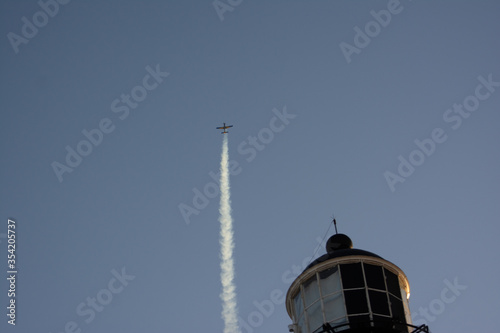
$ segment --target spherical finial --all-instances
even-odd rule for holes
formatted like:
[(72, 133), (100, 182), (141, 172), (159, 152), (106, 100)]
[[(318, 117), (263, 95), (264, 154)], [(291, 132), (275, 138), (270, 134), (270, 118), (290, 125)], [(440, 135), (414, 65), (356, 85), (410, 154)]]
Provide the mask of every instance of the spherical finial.
[(327, 242), (326, 245), (326, 249), (327, 253), (334, 252), (332, 251), (343, 249), (351, 249), (353, 246), (352, 240), (346, 235), (344, 234), (336, 234), (332, 236), (331, 236)]

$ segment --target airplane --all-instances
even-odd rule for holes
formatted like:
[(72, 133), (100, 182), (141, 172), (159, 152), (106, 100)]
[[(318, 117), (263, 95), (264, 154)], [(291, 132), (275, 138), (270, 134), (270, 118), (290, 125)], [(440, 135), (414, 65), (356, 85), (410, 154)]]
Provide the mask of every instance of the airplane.
[(223, 133), (222, 131), (221, 134), (226, 134), (229, 133), (225, 130), (234, 126), (232, 125), (228, 125), (227, 127), (225, 123), (222, 124), (225, 124), (221, 127), (217, 127), (216, 129), (223, 129)]

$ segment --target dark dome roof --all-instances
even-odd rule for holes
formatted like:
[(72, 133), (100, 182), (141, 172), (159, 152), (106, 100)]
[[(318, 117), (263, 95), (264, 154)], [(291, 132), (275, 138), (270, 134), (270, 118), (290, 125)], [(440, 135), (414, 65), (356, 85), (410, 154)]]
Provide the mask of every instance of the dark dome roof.
[(353, 245), (352, 241), (347, 235), (343, 234), (336, 234), (332, 236), (331, 236), (327, 242), (326, 245), (326, 252), (330, 252), (341, 249), (349, 249), (353, 247)]

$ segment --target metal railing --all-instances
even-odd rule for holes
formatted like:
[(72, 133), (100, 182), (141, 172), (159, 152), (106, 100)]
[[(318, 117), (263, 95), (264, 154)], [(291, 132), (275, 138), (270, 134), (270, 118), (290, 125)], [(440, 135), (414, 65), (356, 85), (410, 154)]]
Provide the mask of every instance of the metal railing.
[[(371, 320), (367, 321), (363, 321), (351, 323), (345, 323), (335, 326), (331, 326), (329, 323), (323, 324), (324, 325), (313, 333), (327, 333), (348, 332), (352, 331), (361, 332), (362, 328), (367, 330), (364, 332), (381, 332), (384, 330), (389, 330), (386, 332), (417, 333), (430, 333), (428, 326), (424, 324), (419, 326), (412, 325), (407, 323), (393, 320), (389, 321), (383, 321)], [(411, 331), (408, 329), (412, 329)]]

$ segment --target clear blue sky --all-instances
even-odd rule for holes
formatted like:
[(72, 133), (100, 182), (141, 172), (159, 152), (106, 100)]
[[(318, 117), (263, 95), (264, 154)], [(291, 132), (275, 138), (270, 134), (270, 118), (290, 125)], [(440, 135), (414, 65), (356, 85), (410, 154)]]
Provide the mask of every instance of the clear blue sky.
[[(1, 134), (0, 267), (6, 276), (7, 218), (17, 220), (17, 327), (7, 324), (7, 279), (0, 280), (0, 332), (109, 332), (222, 332), (220, 309), (218, 196), (204, 199), (194, 193), (214, 190), (210, 174), (219, 168), (222, 137), (215, 128), (224, 122), (235, 125), (229, 134), (230, 158), (237, 161), (231, 181), (235, 239), (236, 281), (240, 314), (247, 326), (242, 332), (286, 332), (290, 322), (281, 299), (295, 273), (315, 251), (317, 239), (323, 237), (334, 212), (341, 231), (352, 237), (355, 247), (371, 251), (400, 266), (409, 278), (411, 289), (410, 308), (420, 321), (428, 311), (428, 323), (434, 332), (496, 332), (498, 328), (499, 225), (500, 115), (500, 4), (496, 1), (310, 1), (219, 1), (219, 14), (211, 1), (74, 1), (64, 4), (43, 0), (45, 11), (34, 1), (4, 1), (0, 4), (1, 58)], [(467, 287), (451, 292), (445, 281)]]

